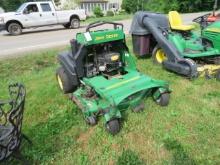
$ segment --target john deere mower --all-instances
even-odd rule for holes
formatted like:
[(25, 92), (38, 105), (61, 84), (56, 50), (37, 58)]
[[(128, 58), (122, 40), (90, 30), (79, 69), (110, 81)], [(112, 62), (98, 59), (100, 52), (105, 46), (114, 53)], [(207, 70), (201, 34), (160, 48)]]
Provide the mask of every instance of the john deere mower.
[(151, 54), (155, 63), (163, 65), (163, 67), (169, 70), (188, 77), (193, 78), (200, 76), (205, 76), (208, 78), (217, 77), (215, 78), (220, 79), (220, 22), (208, 23), (204, 16), (199, 17), (193, 20), (201, 25), (201, 34), (198, 32), (193, 32), (195, 25), (183, 25), (181, 18), (178, 12), (174, 11), (169, 13), (169, 22), (166, 15), (158, 13), (144, 12), (137, 12), (134, 17), (131, 28), (131, 32), (132, 36), (134, 53), (139, 57), (142, 57)]
[[(143, 99), (148, 96), (152, 96), (156, 103), (162, 106), (167, 106), (169, 101), (169, 95), (170, 91), (167, 83), (163, 81), (155, 80), (141, 73), (136, 69), (135, 62), (129, 52), (125, 42), (125, 35), (123, 32), (123, 25), (121, 24), (109, 22), (96, 22), (89, 25), (84, 33), (78, 33), (76, 36), (76, 40), (71, 40), (71, 51), (62, 53), (58, 57), (61, 66), (57, 71), (57, 79), (60, 87), (65, 94), (69, 94), (72, 101), (78, 105), (82, 112), (87, 123), (94, 126), (97, 122), (99, 116), (103, 115), (105, 120), (106, 129), (113, 135), (119, 132), (120, 128), (120, 118), (121, 120), (123, 110), (132, 109), (136, 112), (140, 111), (144, 109)], [(91, 31), (91, 29), (105, 24), (110, 24), (115, 27), (111, 29)]]

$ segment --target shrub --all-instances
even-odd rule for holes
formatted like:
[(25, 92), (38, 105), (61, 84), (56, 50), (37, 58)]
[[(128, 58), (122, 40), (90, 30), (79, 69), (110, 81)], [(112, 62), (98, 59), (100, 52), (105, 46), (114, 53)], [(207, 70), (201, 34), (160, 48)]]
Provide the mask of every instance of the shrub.
[[(205, 11), (209, 11), (213, 9), (214, 1), (215, 0), (140, 0), (136, 1), (132, 0), (123, 0), (122, 3), (122, 9), (129, 13), (133, 13), (139, 10), (145, 10), (159, 12), (163, 12), (167, 13), (169, 11), (173, 10), (177, 10), (181, 12), (192, 12)], [(220, 3), (218, 3), (218, 7), (220, 7)]]
[(93, 11), (94, 15), (97, 17), (103, 17), (104, 15), (104, 14), (99, 6), (98, 6), (94, 8)]
[(107, 10), (106, 16), (114, 16), (114, 12), (110, 10), (108, 12)]
[(131, 14), (129, 13), (135, 13), (137, 11), (142, 10), (144, 9), (144, 5), (148, 3), (149, 0), (140, 0), (136, 1), (132, 0), (123, 0), (122, 3), (122, 7), (121, 5), (122, 9), (124, 9), (127, 13)]

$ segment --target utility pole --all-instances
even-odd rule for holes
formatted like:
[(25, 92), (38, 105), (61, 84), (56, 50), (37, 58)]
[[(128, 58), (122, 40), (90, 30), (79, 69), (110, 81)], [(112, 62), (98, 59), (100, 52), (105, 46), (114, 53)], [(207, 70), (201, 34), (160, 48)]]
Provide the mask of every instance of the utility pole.
[(218, 0), (215, 0), (213, 12), (214, 17), (215, 15), (215, 13), (217, 9), (218, 5)]

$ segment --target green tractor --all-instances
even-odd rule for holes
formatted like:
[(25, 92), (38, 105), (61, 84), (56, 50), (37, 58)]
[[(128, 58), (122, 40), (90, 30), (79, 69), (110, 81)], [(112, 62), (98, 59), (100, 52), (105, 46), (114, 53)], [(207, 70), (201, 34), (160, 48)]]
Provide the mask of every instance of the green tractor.
[[(71, 100), (81, 109), (86, 122), (90, 125), (94, 125), (97, 123), (99, 116), (103, 115), (104, 117), (107, 131), (114, 135), (120, 131), (120, 120), (122, 117), (122, 110), (132, 109), (134, 112), (138, 112), (144, 109), (143, 99), (148, 96), (152, 96), (156, 103), (162, 106), (168, 106), (170, 95), (170, 90), (166, 82), (154, 79), (139, 72), (136, 67), (135, 62), (126, 45), (125, 40), (125, 35), (123, 31), (123, 25), (121, 24), (109, 22), (96, 22), (89, 25), (84, 33), (78, 33), (75, 39), (71, 41), (71, 51), (62, 53), (57, 57), (62, 67), (58, 68), (56, 76), (60, 87), (64, 93), (69, 95)], [(111, 29), (91, 31), (91, 29), (105, 24), (110, 24), (115, 27)]]
[(220, 79), (220, 22), (217, 21), (213, 23), (207, 22), (207, 15), (202, 16), (195, 19), (193, 21), (200, 24), (201, 28), (201, 35), (197, 30), (193, 31), (196, 27), (193, 25), (183, 25), (181, 18), (178, 12), (173, 11), (169, 13), (169, 22), (166, 15), (158, 13), (144, 12), (137, 12), (134, 17), (131, 28), (131, 32), (132, 36), (134, 53), (139, 57), (142, 57), (151, 54), (155, 63), (163, 65), (166, 69), (182, 75), (186, 76), (190, 78), (194, 78), (200, 76), (204, 76), (208, 78), (217, 77), (215, 78)]

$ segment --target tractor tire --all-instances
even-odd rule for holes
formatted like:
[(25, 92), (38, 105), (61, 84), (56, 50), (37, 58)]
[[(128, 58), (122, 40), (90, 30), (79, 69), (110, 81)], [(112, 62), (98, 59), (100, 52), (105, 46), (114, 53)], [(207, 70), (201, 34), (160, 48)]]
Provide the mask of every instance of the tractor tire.
[(97, 120), (95, 116), (88, 116), (90, 117), (86, 117), (85, 120), (88, 125), (93, 126), (97, 124)]
[(22, 32), (22, 28), (20, 24), (16, 23), (10, 23), (7, 28), (7, 31), (12, 35), (17, 36), (15, 35), (20, 35)]
[(118, 119), (114, 119), (109, 121), (106, 123), (106, 129), (110, 134), (115, 135), (118, 133), (119, 133), (120, 129), (120, 124)]
[(70, 23), (70, 28), (74, 29), (78, 29), (80, 26), (80, 20), (77, 18), (71, 18)]
[(161, 95), (156, 101), (157, 104), (161, 106), (167, 106), (169, 103), (170, 98), (170, 94), (168, 93), (165, 93), (161, 94)]
[(57, 69), (56, 76), (59, 86), (63, 93), (66, 94), (71, 93), (75, 91), (77, 87), (73, 85), (69, 79), (67, 74), (66, 73), (64, 68), (62, 67), (61, 67)]
[(158, 65), (162, 65), (162, 62), (166, 60), (167, 60), (166, 54), (164, 52), (159, 46), (160, 45), (156, 45), (155, 48), (154, 48), (152, 53), (153, 63)]

